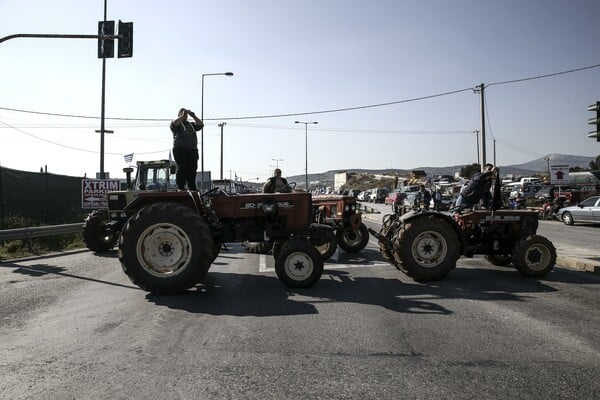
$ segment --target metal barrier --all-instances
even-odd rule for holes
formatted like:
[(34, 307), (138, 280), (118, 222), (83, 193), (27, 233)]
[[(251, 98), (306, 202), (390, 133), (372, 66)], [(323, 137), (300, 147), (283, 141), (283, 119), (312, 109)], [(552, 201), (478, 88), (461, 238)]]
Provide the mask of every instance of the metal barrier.
[(83, 227), (83, 223), (71, 223), (73, 224), (55, 225), (23, 228), (0, 230), (0, 242), (4, 241), (36, 238), (56, 235), (77, 233), (82, 232)]

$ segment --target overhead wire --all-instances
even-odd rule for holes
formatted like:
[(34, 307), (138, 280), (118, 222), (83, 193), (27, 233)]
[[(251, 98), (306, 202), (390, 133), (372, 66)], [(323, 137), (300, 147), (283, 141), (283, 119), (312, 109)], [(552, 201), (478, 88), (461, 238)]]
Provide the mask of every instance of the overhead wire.
[[(206, 119), (206, 121), (213, 120), (225, 121), (274, 118), (303, 116), (352, 111), (389, 106), (419, 101), (456, 94), (473, 90), (473, 88), (464, 88), (451, 91), (401, 100), (367, 105), (306, 112), (249, 116), (218, 118), (214, 118)], [(593, 65), (552, 73), (511, 80), (493, 82), (485, 85), (485, 87), (503, 85), (552, 77), (596, 68), (600, 67), (600, 64)], [(7, 107), (0, 107), (0, 110), (50, 116), (61, 117), (89, 119), (101, 119), (97, 116), (82, 115), (59, 113), (54, 113), (19, 109)], [(0, 120), (0, 123), (21, 133), (39, 140), (55, 145), (85, 152), (99, 153), (95, 151), (73, 147), (48, 140), (34, 135)], [(121, 117), (105, 117), (106, 120), (122, 121), (159, 122), (168, 122), (172, 119), (162, 118), (143, 118)], [(412, 132), (402, 131), (392, 131), (380, 132), (377, 133), (412, 133), (416, 134), (465, 133), (470, 133), (473, 131), (450, 131), (446, 132), (442, 131), (416, 131)], [(342, 130), (346, 132), (364, 133), (364, 131), (356, 130)], [(489, 114), (484, 97), (484, 106), (488, 119), (489, 125)], [(318, 131), (326, 131), (337, 132), (333, 129), (321, 129)], [(157, 152), (139, 153), (137, 154), (151, 154), (167, 150), (155, 151)], [(115, 155), (117, 153), (105, 153)], [(369, 131), (373, 133), (378, 131)]]

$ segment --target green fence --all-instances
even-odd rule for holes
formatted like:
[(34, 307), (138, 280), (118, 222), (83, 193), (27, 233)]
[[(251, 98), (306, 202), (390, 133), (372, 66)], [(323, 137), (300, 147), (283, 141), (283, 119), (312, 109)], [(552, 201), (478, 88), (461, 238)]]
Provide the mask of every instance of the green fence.
[(41, 224), (59, 224), (81, 222), (84, 214), (81, 208), (81, 178), (41, 172), (37, 173), (15, 170), (0, 166), (0, 229), (6, 228), (5, 224), (6, 218), (10, 215), (17, 215), (28, 218)]

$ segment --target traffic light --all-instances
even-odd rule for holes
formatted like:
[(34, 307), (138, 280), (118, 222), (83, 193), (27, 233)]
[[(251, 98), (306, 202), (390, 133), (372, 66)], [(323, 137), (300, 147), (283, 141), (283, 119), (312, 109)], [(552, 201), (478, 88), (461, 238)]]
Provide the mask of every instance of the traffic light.
[(132, 57), (133, 41), (133, 22), (123, 22), (119, 20), (119, 29), (118, 33), (120, 37), (118, 40), (118, 57), (121, 58)]
[[(98, 58), (114, 58), (114, 39), (104, 39), (98, 38)], [(114, 35), (115, 21), (98, 21), (98, 36), (109, 35)]]
[(588, 119), (588, 123), (595, 126), (595, 130), (588, 133), (588, 137), (590, 138), (594, 138), (594, 136), (599, 143), (600, 141), (600, 101), (599, 101), (594, 104), (593, 104), (588, 107), (588, 111), (594, 111), (596, 112), (596, 116)]

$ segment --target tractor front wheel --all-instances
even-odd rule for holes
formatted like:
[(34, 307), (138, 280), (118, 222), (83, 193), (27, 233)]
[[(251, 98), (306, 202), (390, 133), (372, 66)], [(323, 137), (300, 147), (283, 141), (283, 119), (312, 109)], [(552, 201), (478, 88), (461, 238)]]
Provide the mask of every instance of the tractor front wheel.
[(361, 222), (357, 230), (354, 230), (349, 227), (343, 227), (337, 230), (336, 234), (337, 240), (338, 245), (347, 252), (351, 253), (355, 253), (359, 252), (365, 248), (368, 243), (369, 237), (369, 233), (368, 229), (365, 224)]
[(518, 242), (515, 246), (512, 253), (512, 259), (516, 269), (524, 275), (530, 277), (542, 277), (549, 273), (553, 268), (556, 262), (556, 250), (553, 244), (545, 237), (538, 235), (532, 235)]
[(315, 284), (321, 277), (323, 270), (323, 261), (319, 253), (316, 248), (306, 241), (294, 240), (289, 240), (278, 250), (278, 254), (275, 260), (275, 271), (280, 280), (288, 287), (300, 288), (309, 287)]
[(87, 216), (83, 228), (83, 239), (87, 247), (91, 250), (97, 253), (107, 252), (115, 246), (118, 240), (118, 234), (105, 227), (108, 220), (108, 213), (104, 210), (95, 210)]

